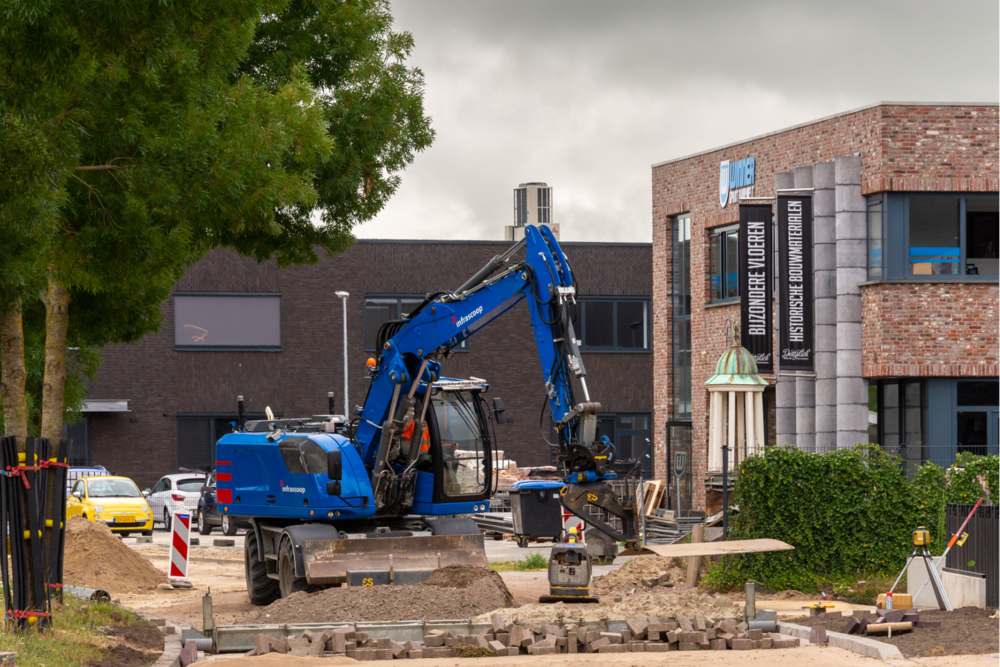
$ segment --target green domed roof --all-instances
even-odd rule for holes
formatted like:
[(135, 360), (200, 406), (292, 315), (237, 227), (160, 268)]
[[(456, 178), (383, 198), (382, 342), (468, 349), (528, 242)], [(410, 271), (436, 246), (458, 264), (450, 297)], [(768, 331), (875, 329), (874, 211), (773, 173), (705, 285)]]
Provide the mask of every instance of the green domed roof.
[(738, 338), (735, 338), (732, 345), (724, 351), (717, 364), (714, 375), (706, 382), (706, 386), (731, 385), (767, 385), (767, 381), (760, 377), (755, 360), (750, 352), (739, 344)]

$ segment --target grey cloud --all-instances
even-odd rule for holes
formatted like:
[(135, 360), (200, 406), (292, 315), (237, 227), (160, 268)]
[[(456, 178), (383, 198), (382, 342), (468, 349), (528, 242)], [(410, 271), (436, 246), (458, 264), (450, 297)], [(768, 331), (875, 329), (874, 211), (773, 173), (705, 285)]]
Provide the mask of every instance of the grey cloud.
[(360, 237), (499, 238), (512, 217), (512, 190), (520, 181), (544, 180), (554, 187), (555, 214), (567, 240), (650, 240), (650, 164), (881, 100), (948, 100), (995, 101), (998, 97), (998, 5), (994, 2), (851, 2), (829, 3), (789, 2), (450, 2), (399, 0), (392, 5), (398, 28), (412, 32), (417, 45), (411, 61), (424, 70), (427, 80), (427, 107), (438, 133), (437, 142), (404, 173), (401, 190), (376, 220), (356, 230)]

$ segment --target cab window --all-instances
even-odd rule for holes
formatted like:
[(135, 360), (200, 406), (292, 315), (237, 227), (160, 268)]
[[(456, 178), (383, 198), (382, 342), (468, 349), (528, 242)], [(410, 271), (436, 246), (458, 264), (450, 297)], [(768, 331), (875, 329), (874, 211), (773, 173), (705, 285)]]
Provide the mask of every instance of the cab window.
[(486, 449), (481, 426), (483, 422), (477, 403), (477, 398), (472, 392), (448, 391), (434, 396), (432, 400), (438, 429), (443, 470), (442, 490), (446, 496), (464, 496), (481, 494), (487, 489), (490, 477), (489, 462), (486, 458)]
[(204, 479), (200, 478), (193, 478), (191, 479), (182, 479), (177, 482), (177, 490), (187, 492), (198, 492), (205, 483)]
[(119, 497), (130, 498), (141, 497), (139, 490), (131, 480), (123, 479), (101, 478), (88, 480), (87, 486), (89, 498), (112, 498)]
[(83, 480), (78, 480), (75, 484), (72, 490), (71, 494), (80, 493), (82, 497), (84, 494), (84, 484)]

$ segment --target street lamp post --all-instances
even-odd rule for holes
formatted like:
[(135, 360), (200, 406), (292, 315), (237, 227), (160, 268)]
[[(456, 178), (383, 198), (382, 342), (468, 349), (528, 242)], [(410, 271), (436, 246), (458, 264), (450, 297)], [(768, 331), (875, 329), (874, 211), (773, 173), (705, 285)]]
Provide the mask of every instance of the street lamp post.
[(348, 406), (348, 349), (347, 326), (347, 299), (350, 293), (343, 291), (337, 291), (335, 295), (342, 299), (343, 309), (343, 336), (344, 358), (344, 391), (342, 400), (345, 420), (350, 418)]

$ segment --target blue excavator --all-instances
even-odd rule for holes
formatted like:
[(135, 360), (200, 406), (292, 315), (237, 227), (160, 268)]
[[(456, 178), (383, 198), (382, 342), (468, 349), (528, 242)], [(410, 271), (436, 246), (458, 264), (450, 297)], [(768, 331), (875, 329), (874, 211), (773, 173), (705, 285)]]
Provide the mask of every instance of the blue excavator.
[[(635, 499), (620, 502), (607, 482), (616, 475), (608, 469), (615, 455), (612, 443), (598, 435), (599, 403), (591, 401), (574, 327), (577, 287), (568, 259), (548, 227), (527, 226), (524, 239), (491, 261), (456, 290), (433, 292), (399, 320), (385, 323), (377, 333), (377, 357), (368, 361), (370, 382), (366, 401), (348, 418), (333, 415), (244, 421), (242, 406), (235, 430), (218, 441), (216, 448), (217, 498), (220, 512), (250, 524), (245, 541), (245, 575), (250, 601), (261, 606), (297, 591), (344, 585), (363, 586), (422, 583), (437, 568), (455, 564), (487, 565), (482, 534), (469, 516), (487, 511), (498, 480), (494, 468), (495, 424), (505, 421), (502, 400), (485, 401), (486, 381), (440, 377), (441, 362), (466, 340), (522, 300), (526, 301), (557, 441), (549, 444), (566, 482), (560, 491), (562, 505), (616, 541), (637, 545)], [(621, 519), (621, 532), (591, 515), (589, 504)], [(584, 400), (575, 399), (574, 382), (578, 384)]]

